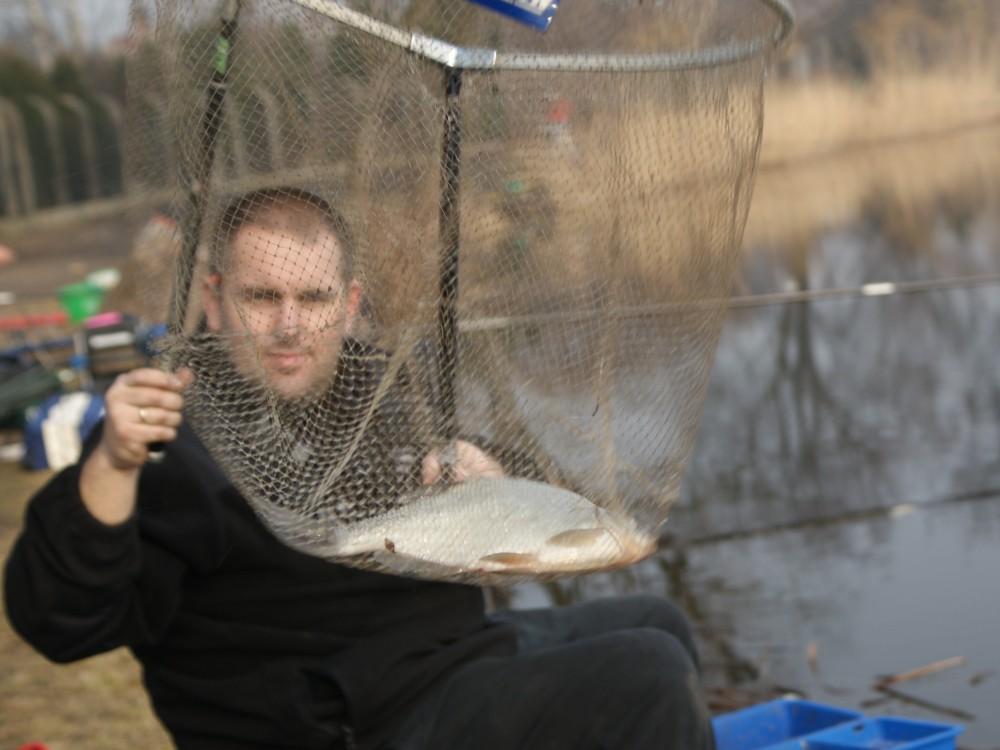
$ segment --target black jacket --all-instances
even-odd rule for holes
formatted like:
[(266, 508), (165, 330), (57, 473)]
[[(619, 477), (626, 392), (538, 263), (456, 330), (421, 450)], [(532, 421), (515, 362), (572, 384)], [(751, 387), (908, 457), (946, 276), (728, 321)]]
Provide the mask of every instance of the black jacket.
[(141, 474), (137, 512), (120, 526), (106, 526), (92, 517), (81, 502), (78, 465), (56, 475), (29, 503), (24, 529), (7, 562), (5, 588), (8, 617), (16, 630), (48, 658), (63, 663), (127, 645), (143, 665), (145, 682), (155, 711), (183, 750), (242, 748), (336, 748), (343, 743), (343, 725), (350, 725), (364, 745), (377, 744), (433, 681), (472, 659), (514, 652), (513, 630), (487, 622), (480, 589), (408, 579), (347, 568), (296, 551), (279, 542), (261, 523), (188, 427), (183, 427), (161, 463), (146, 465)]

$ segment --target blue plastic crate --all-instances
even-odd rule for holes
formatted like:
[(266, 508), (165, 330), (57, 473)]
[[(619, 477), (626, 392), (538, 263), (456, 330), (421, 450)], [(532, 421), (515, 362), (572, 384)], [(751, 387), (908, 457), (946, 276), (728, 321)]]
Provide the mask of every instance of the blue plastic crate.
[(715, 717), (713, 723), (718, 750), (802, 750), (801, 739), (816, 732), (861, 719), (863, 715), (858, 712), (804, 700), (788, 698), (778, 700)]
[(63, 468), (77, 461), (83, 444), (90, 432), (104, 415), (104, 399), (100, 395), (79, 391), (73, 393), (52, 395), (27, 413), (24, 434), (25, 453), (22, 461), (26, 467), (34, 470)]
[(855, 711), (799, 699), (782, 699), (715, 717), (712, 722), (719, 750), (954, 750), (962, 726), (890, 717), (867, 718)]
[(803, 744), (803, 750), (955, 750), (957, 737), (962, 732), (959, 726), (897, 718), (881, 717), (856, 721), (814, 734)]

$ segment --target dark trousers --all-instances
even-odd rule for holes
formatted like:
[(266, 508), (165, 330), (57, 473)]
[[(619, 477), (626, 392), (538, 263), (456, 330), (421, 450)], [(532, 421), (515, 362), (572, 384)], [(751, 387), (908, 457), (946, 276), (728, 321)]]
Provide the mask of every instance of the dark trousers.
[(714, 746), (709, 715), (700, 692), (697, 654), (686, 619), (671, 602), (658, 597), (640, 596), (600, 600), (562, 608), (498, 613), (493, 617), (515, 624), (518, 634), (518, 653), (510, 657), (481, 659), (455, 672), (420, 703), (389, 747), (393, 750), (679, 750), (711, 750)]

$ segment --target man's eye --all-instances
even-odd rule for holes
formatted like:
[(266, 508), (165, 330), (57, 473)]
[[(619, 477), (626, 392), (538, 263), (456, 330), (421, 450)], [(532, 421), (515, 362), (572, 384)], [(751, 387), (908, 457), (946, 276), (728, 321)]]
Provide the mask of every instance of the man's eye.
[(301, 300), (306, 303), (313, 303), (320, 304), (334, 302), (337, 298), (337, 292), (317, 290), (317, 291), (305, 293), (301, 296)]
[(277, 301), (277, 295), (273, 290), (259, 289), (249, 289), (244, 291), (244, 301), (251, 303), (271, 303)]

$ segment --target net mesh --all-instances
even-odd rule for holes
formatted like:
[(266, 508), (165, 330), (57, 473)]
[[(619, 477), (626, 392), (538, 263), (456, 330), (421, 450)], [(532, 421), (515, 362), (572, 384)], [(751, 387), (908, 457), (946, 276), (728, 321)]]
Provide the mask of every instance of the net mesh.
[[(544, 35), (478, 5), (456, 0), (260, 0), (223, 4), (161, 0), (134, 7), (129, 150), (133, 184), (174, 202), (180, 224), (169, 339), (162, 356), (164, 366), (193, 369), (185, 417), (253, 508), (278, 537), (301, 550), (355, 566), (420, 576), (481, 582), (558, 575), (628, 564), (653, 552), (692, 447), (747, 211), (760, 134), (762, 78), (784, 19), (774, 3), (734, 1), (573, 0)], [(425, 40), (497, 52), (448, 65), (411, 48)]]

